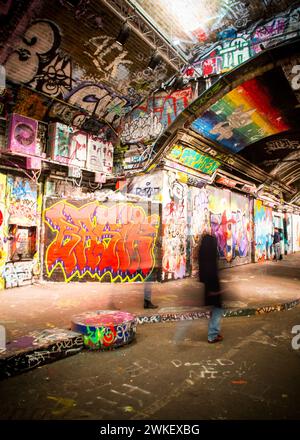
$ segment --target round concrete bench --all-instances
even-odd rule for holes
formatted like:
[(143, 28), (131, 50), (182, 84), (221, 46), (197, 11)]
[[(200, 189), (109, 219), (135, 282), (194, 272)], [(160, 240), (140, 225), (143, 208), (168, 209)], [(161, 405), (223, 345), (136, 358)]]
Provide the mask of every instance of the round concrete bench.
[(102, 350), (115, 348), (131, 343), (135, 337), (137, 321), (135, 315), (131, 314), (127, 312), (106, 310), (98, 310), (96, 311), (91, 311), (72, 317), (71, 324), (72, 330), (82, 334), (84, 341), (84, 347), (97, 350)]

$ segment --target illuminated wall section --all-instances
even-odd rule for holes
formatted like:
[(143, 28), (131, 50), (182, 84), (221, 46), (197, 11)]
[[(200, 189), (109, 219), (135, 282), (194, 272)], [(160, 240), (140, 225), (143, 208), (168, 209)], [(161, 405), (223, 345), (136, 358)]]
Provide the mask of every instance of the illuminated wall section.
[(293, 248), (293, 252), (297, 252), (300, 251), (300, 216), (298, 215), (293, 214), (292, 217), (292, 232)]
[(273, 225), (272, 208), (264, 206), (262, 200), (254, 200), (254, 229), (255, 251), (255, 261), (258, 262), (264, 261), (271, 258), (272, 251), (271, 247), (272, 243)]
[(274, 89), (271, 82), (264, 79), (264, 77), (259, 77), (245, 82), (233, 90), (228, 93), (221, 99), (214, 104), (199, 118), (194, 121), (192, 125), (193, 129), (205, 137), (219, 143), (233, 152), (238, 152), (248, 145), (266, 137), (288, 130), (290, 126), (285, 120), (282, 112), (279, 107), (274, 106), (274, 96), (279, 91)]
[(210, 221), (209, 202), (208, 193), (207, 189), (203, 188), (190, 187), (189, 190), (190, 209), (191, 213), (190, 218), (191, 225), (190, 230), (190, 243), (191, 253), (190, 251), (191, 258), (192, 274), (197, 277), (198, 273), (198, 258), (199, 242), (204, 230), (210, 230)]
[(293, 248), (292, 231), (292, 215), (293, 214), (288, 213), (284, 214), (283, 224), (284, 230), (284, 250), (285, 254), (289, 254), (293, 252)]
[(177, 177), (177, 173), (172, 171), (165, 171), (163, 179), (163, 196), (162, 241), (162, 280), (177, 279), (185, 277), (187, 274), (186, 270), (187, 248), (187, 190), (188, 188), (186, 184), (179, 181)]
[(144, 281), (147, 277), (154, 280), (158, 278), (158, 274), (161, 264), (156, 258), (157, 250), (156, 243), (160, 227), (160, 205), (146, 202), (137, 204), (124, 202), (102, 204), (96, 200), (92, 202), (69, 200), (61, 200), (49, 198), (46, 203), (46, 209), (43, 216), (45, 227), (45, 239), (44, 274), (46, 278), (55, 281), (89, 281), (122, 282)]
[(251, 253), (250, 248), (251, 240), (250, 211), (249, 200), (247, 197), (234, 193), (230, 191), (217, 188), (208, 187), (208, 198), (209, 202), (208, 206), (210, 213), (210, 224), (212, 233), (216, 236), (218, 244), (218, 249), (221, 267), (226, 267), (246, 263), (251, 261)]

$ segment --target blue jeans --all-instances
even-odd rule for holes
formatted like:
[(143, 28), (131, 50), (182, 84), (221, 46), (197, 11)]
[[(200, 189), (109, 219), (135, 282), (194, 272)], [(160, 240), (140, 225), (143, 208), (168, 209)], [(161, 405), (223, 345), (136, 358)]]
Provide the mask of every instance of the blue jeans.
[(149, 301), (151, 302), (152, 290), (152, 285), (150, 283), (146, 282), (144, 282), (144, 300)]
[(211, 341), (213, 340), (220, 334), (221, 320), (222, 317), (224, 312), (222, 308), (217, 307), (213, 307), (210, 319), (209, 318), (208, 329), (208, 340)]
[(276, 260), (279, 260), (280, 258), (281, 250), (281, 246), (280, 242), (274, 244), (274, 249)]

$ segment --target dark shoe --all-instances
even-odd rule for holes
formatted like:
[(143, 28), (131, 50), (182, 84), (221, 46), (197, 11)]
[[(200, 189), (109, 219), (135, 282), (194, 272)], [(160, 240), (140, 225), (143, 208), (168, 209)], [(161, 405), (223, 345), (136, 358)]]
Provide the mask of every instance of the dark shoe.
[(144, 300), (144, 309), (154, 309), (158, 308), (158, 306), (153, 304), (152, 302), (148, 300)]
[(214, 343), (221, 342), (223, 340), (223, 336), (219, 335), (217, 337), (210, 341), (209, 339), (208, 342), (209, 343)]

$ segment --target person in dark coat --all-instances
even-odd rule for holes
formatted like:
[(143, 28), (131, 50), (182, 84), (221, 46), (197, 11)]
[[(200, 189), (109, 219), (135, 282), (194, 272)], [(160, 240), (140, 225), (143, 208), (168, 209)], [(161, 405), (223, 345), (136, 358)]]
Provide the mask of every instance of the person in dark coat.
[(205, 305), (212, 308), (211, 316), (209, 320), (208, 329), (208, 342), (211, 343), (219, 342), (223, 340), (223, 338), (220, 333), (221, 319), (223, 315), (222, 298), (218, 270), (218, 257), (217, 240), (212, 234), (205, 233), (202, 238), (199, 248), (199, 278), (200, 282), (204, 283), (205, 289)]

